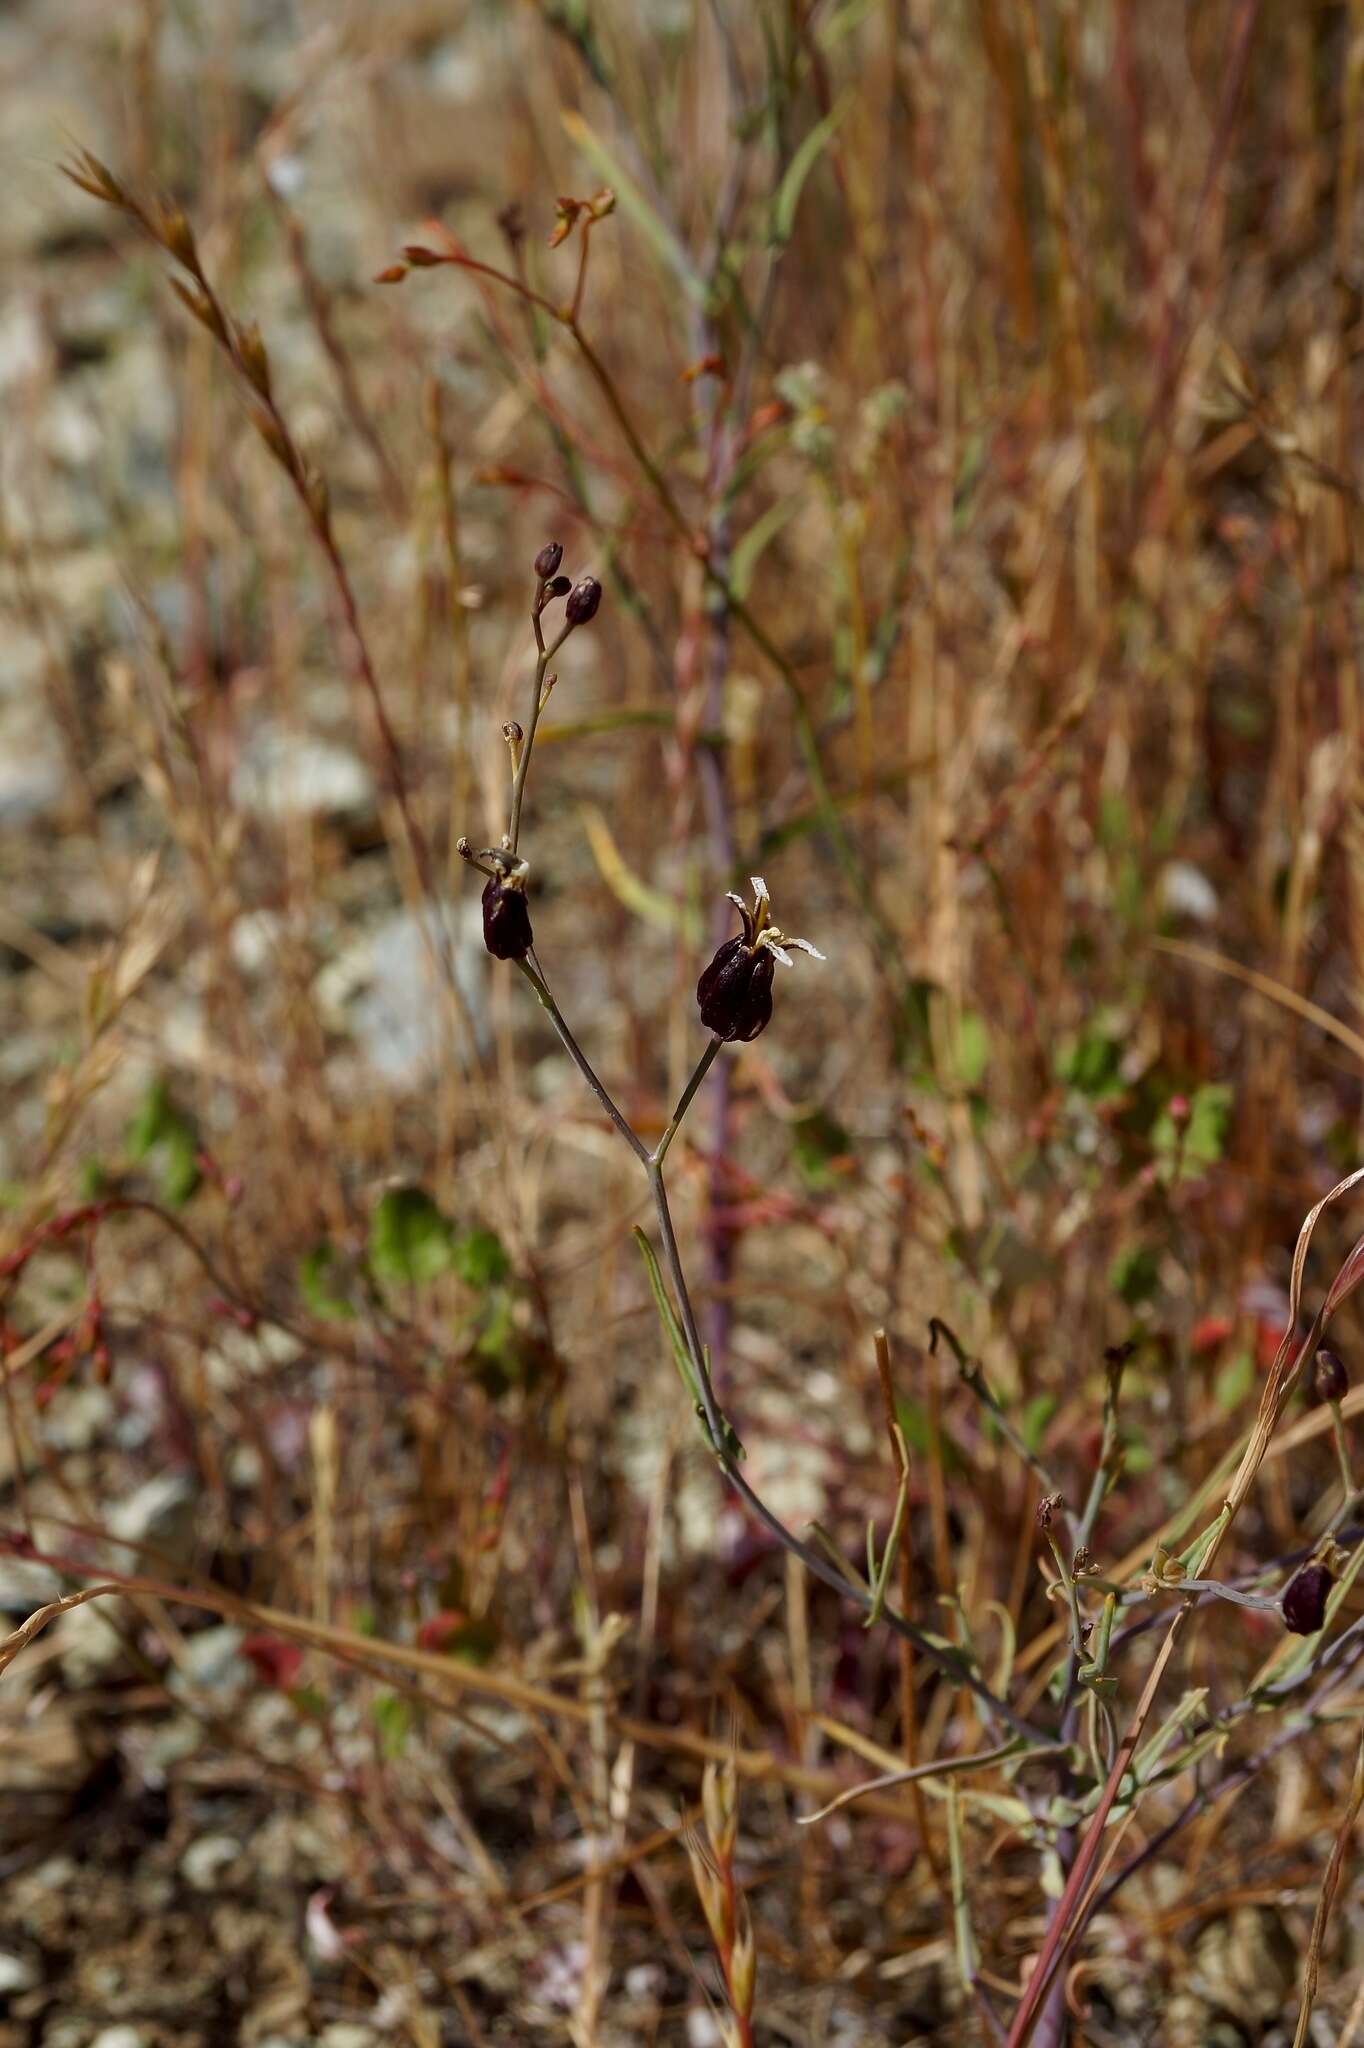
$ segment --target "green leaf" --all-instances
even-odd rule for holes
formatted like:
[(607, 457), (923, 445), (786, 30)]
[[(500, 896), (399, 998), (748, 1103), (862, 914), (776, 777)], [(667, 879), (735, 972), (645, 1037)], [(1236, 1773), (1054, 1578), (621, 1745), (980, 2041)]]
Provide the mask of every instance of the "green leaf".
[(450, 1269), (454, 1255), (454, 1233), (449, 1221), (422, 1188), (407, 1186), (385, 1191), (374, 1213), (369, 1234), (369, 1260), (376, 1277), (388, 1286), (409, 1288), (429, 1283)]
[(1240, 1408), (1250, 1393), (1255, 1379), (1254, 1364), (1250, 1352), (1243, 1349), (1226, 1362), (1218, 1374), (1214, 1386), (1215, 1398), (1224, 1412), (1231, 1413)]
[(201, 1181), (198, 1163), (199, 1141), (196, 1125), (175, 1103), (165, 1076), (157, 1076), (150, 1084), (128, 1128), (124, 1148), (130, 1160), (140, 1162), (155, 1156), (159, 1169), (161, 1198), (169, 1207), (180, 1207), (194, 1195)]
[(766, 547), (797, 510), (802, 501), (799, 495), (792, 495), (769, 506), (738, 540), (733, 549), (730, 568), (730, 585), (735, 594), (742, 599), (747, 599), (758, 561)]
[(822, 1109), (798, 1121), (792, 1128), (792, 1150), (798, 1170), (808, 1186), (815, 1191), (826, 1189), (840, 1180), (836, 1162), (847, 1159), (851, 1151), (852, 1141), (846, 1129)]
[(1043, 1393), (1036, 1396), (1024, 1406), (1019, 1425), (1020, 1435), (1029, 1449), (1035, 1452), (1041, 1449), (1049, 1423), (1059, 1406), (1059, 1397), (1051, 1393)]
[(984, 1076), (990, 1058), (990, 1042), (988, 1028), (982, 1014), (973, 1010), (966, 1010), (960, 1015), (956, 1051), (957, 1077), (962, 1087), (969, 1091), (978, 1087)]
[[(909, 1448), (922, 1456), (932, 1457), (934, 1434), (929, 1414), (921, 1405), (901, 1395), (896, 1400), (896, 1417)], [(944, 1475), (959, 1476), (968, 1469), (968, 1462), (960, 1446), (946, 1429), (940, 1425), (936, 1436)]]
[(445, 1653), (461, 1661), (481, 1668), (490, 1663), (497, 1649), (498, 1635), (495, 1625), (488, 1617), (469, 1619), (448, 1638), (444, 1646)]
[[(644, 1260), (659, 1317), (669, 1341), (677, 1368), (691, 1403), (699, 1418), (708, 1447), (713, 1447), (697, 1375), (675, 1310), (665, 1287), (654, 1250), (647, 1236), (639, 1226), (634, 1226), (632, 1232)], [(743, 1445), (726, 1417), (720, 1417), (725, 1452), (733, 1460), (742, 1460), (745, 1456)]]
[(1160, 1169), (1161, 1179), (1167, 1181), (1179, 1173), (1199, 1174), (1222, 1160), (1235, 1096), (1228, 1084), (1205, 1084), (1194, 1091), (1189, 1101), (1189, 1117), (1182, 1131), (1166, 1109), (1157, 1119), (1152, 1131), (1152, 1146), (1162, 1156)]
[(1101, 1024), (1092, 1025), (1077, 1039), (1063, 1045), (1056, 1057), (1056, 1069), (1059, 1079), (1082, 1094), (1094, 1099), (1102, 1099), (1121, 1092), (1123, 1086), (1119, 1070), (1123, 1048), (1121, 1041)]
[(1149, 1442), (1144, 1435), (1134, 1431), (1124, 1438), (1122, 1455), (1124, 1475), (1135, 1477), (1152, 1469), (1155, 1463), (1155, 1454)]
[(850, 103), (850, 96), (844, 96), (821, 121), (808, 131), (792, 158), (776, 194), (770, 239), (774, 245), (782, 245), (790, 240), (803, 187), (816, 162), (831, 140)]
[(384, 1693), (376, 1697), (372, 1705), (371, 1714), (378, 1733), (381, 1753), (386, 1761), (396, 1761), (404, 1754), (411, 1726), (411, 1709), (409, 1701), (403, 1696), (395, 1693)]
[(353, 1319), (356, 1311), (350, 1301), (337, 1290), (336, 1279), (342, 1265), (334, 1246), (325, 1241), (316, 1246), (301, 1259), (299, 1267), (299, 1287), (305, 1303), (311, 1312), (321, 1320)]
[(163, 1201), (172, 1208), (183, 1206), (199, 1188), (201, 1177), (198, 1164), (198, 1144), (193, 1128), (186, 1124), (176, 1129), (162, 1146), (161, 1191)]
[(552, 1360), (552, 1353), (543, 1342), (517, 1325), (514, 1294), (503, 1286), (494, 1286), (486, 1292), (477, 1322), (475, 1342), (467, 1364), (473, 1379), (491, 1399), (500, 1400), (516, 1388), (533, 1389)]
[(1112, 1263), (1109, 1274), (1109, 1286), (1129, 1306), (1135, 1307), (1151, 1299), (1158, 1289), (1158, 1268), (1155, 1254), (1148, 1247), (1132, 1246), (1117, 1255)]
[(458, 1277), (467, 1285), (480, 1291), (485, 1291), (507, 1278), (511, 1268), (511, 1261), (498, 1235), (488, 1228), (475, 1228), (459, 1236), (453, 1247), (453, 1266)]
[(128, 1128), (125, 1139), (125, 1151), (131, 1160), (140, 1161), (146, 1158), (155, 1146), (163, 1140), (175, 1119), (168, 1084), (164, 1076), (157, 1076), (149, 1085)]

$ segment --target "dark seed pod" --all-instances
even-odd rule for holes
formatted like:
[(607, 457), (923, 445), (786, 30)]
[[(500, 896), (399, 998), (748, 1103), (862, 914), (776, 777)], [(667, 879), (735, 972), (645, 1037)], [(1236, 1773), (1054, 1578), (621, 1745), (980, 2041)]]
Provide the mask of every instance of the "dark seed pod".
[(767, 948), (751, 951), (742, 935), (723, 943), (699, 979), (696, 992), (702, 1023), (715, 1035), (726, 1041), (751, 1041), (764, 1029), (772, 1016), (774, 960)]
[(488, 881), (482, 894), (482, 914), (485, 945), (493, 956), (505, 960), (520, 960), (529, 952), (534, 941), (525, 889), (494, 877)]
[(563, 555), (562, 543), (551, 541), (543, 546), (535, 557), (533, 566), (537, 576), (542, 582), (555, 576), (560, 566)]
[(568, 625), (575, 627), (589, 622), (595, 615), (601, 602), (602, 586), (596, 579), (589, 576), (581, 579), (570, 591), (565, 610), (565, 618)]
[(1337, 1354), (1324, 1348), (1317, 1351), (1315, 1369), (1315, 1389), (1318, 1400), (1325, 1402), (1341, 1402), (1349, 1389), (1349, 1380), (1345, 1366)]
[(1285, 1590), (1282, 1601), (1282, 1609), (1286, 1626), (1290, 1632), (1304, 1636), (1316, 1633), (1324, 1623), (1326, 1602), (1333, 1585), (1333, 1576), (1324, 1564), (1309, 1564), (1297, 1573)]
[(571, 579), (564, 575), (557, 575), (551, 579), (547, 585), (545, 593), (546, 598), (559, 598), (567, 595), (572, 588)]

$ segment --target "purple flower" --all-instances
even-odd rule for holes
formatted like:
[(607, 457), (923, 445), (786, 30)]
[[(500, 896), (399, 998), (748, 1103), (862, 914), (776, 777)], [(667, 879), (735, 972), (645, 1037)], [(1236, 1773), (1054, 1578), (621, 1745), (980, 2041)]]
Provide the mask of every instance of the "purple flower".
[(484, 940), (488, 951), (498, 959), (515, 960), (523, 959), (532, 947), (533, 937), (524, 882), (496, 877), (488, 881), (482, 894), (482, 909)]
[(1308, 1564), (1294, 1576), (1285, 1590), (1282, 1601), (1282, 1609), (1286, 1626), (1290, 1632), (1304, 1636), (1314, 1634), (1323, 1626), (1327, 1599), (1334, 1582), (1330, 1570), (1323, 1564)]
[(772, 1015), (775, 962), (793, 965), (788, 946), (820, 959), (825, 958), (813, 945), (802, 939), (786, 939), (780, 929), (770, 923), (770, 897), (762, 877), (751, 877), (755, 901), (752, 912), (734, 892), (728, 894), (743, 918), (743, 933), (722, 944), (698, 980), (696, 992), (702, 1023), (716, 1036), (725, 1041), (751, 1042), (766, 1026)]

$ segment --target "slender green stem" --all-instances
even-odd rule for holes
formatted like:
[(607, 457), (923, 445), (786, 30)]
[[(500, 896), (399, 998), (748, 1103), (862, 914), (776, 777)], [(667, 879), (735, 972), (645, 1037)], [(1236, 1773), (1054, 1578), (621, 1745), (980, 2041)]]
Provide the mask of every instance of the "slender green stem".
[(1333, 1400), (1330, 1404), (1333, 1431), (1343, 1488), (1343, 1505), (1353, 1500), (1356, 1488), (1340, 1402)]
[(651, 1157), (651, 1166), (659, 1169), (694, 1096), (725, 1042), (717, 1036), (713, 1035), (684, 1089), (671, 1119)]
[(1079, 1602), (1077, 1586), (1059, 1544), (1049, 1529), (1047, 1539), (1054, 1558), (1061, 1583), (1065, 1590), (1071, 1617), (1071, 1661), (1072, 1669), (1077, 1666), (1084, 1653), (1084, 1624)]
[(508, 836), (511, 852), (516, 853), (518, 846), (521, 814), (525, 784), (537, 727), (544, 701), (544, 680), (548, 664), (573, 629), (566, 624), (556, 640), (547, 648), (543, 639), (540, 622), (540, 600), (537, 594), (537, 605), (532, 617), (538, 652), (530, 709), (513, 780)]
[[(682, 1266), (661, 1169), (646, 1158), (645, 1164), (654, 1198), (667, 1269), (677, 1297), (680, 1320), (691, 1355), (711, 1443), (733, 1490), (781, 1547), (798, 1558), (813, 1575), (865, 1612), (872, 1606), (872, 1594), (857, 1587), (812, 1547), (793, 1534), (756, 1494), (737, 1465), (727, 1456), (724, 1420), (715, 1393)], [(1031, 1741), (1046, 1739), (988, 1687), (960, 1653), (947, 1652), (895, 1610), (883, 1604), (881, 1619), (956, 1683), (969, 1688), (991, 1713)]]
[(595, 1096), (635, 1155), (647, 1168), (650, 1164), (650, 1155), (593, 1070), (564, 1019), (543, 977), (527, 959), (516, 962), (548, 1015), (567, 1053)]
[(988, 1411), (999, 1430), (1021, 1461), (1035, 1473), (1045, 1495), (1060, 1493), (1060, 1489), (1044, 1460), (1024, 1439), (988, 1381), (979, 1362), (967, 1353), (949, 1324), (937, 1316), (930, 1318), (930, 1354), (936, 1354), (939, 1338), (943, 1337), (955, 1356), (963, 1383)]

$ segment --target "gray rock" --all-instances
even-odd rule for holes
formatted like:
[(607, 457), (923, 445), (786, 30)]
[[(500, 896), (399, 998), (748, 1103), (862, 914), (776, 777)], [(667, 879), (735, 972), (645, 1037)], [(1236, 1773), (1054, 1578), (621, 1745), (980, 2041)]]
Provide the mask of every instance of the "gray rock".
[[(390, 915), (346, 948), (318, 977), (318, 1001), (352, 1032), (367, 1068), (395, 1086), (406, 1086), (433, 1070), (447, 1054), (449, 1007), (441, 997), (432, 947), (447, 956), (455, 983), (474, 1019), (480, 1045), (487, 1049), (487, 957), (482, 944), (480, 906), (475, 898), (451, 908), (443, 907), (437, 921), (429, 910), (418, 914), (405, 908)], [(454, 1024), (454, 1044), (460, 1045), (459, 1024)]]
[(1162, 907), (1168, 912), (1186, 916), (1200, 923), (1209, 923), (1215, 920), (1219, 907), (1219, 899), (1216, 889), (1200, 869), (1185, 861), (1171, 861), (1161, 870), (1159, 890)]
[(0, 1612), (9, 1615), (26, 1615), (48, 1602), (60, 1597), (63, 1588), (59, 1575), (49, 1568), (32, 1560), (16, 1557), (0, 1557)]
[(60, 803), (66, 786), (66, 768), (56, 738), (36, 720), (30, 718), (6, 724), (0, 735), (0, 826), (12, 827), (34, 821)]
[(183, 1659), (167, 1680), (167, 1689), (174, 1694), (196, 1691), (222, 1693), (235, 1691), (248, 1681), (250, 1673), (239, 1652), (245, 1634), (241, 1628), (225, 1624), (201, 1630), (185, 1640)]
[(122, 1541), (146, 1546), (176, 1564), (187, 1560), (192, 1543), (197, 1511), (198, 1490), (192, 1479), (182, 1471), (157, 1474), (116, 1507), (108, 1517), (109, 1532)]
[(0, 1951), (0, 1997), (12, 1995), (35, 1988), (41, 1982), (41, 1974), (36, 1964), (28, 1959), (6, 1951)]
[(216, 1833), (202, 1836), (188, 1846), (180, 1861), (180, 1871), (187, 1884), (196, 1891), (208, 1892), (216, 1889), (228, 1868), (241, 1854), (242, 1845), (236, 1838), (225, 1834)]
[(353, 753), (333, 743), (307, 735), (294, 735), (269, 725), (252, 736), (232, 776), (233, 799), (243, 807), (263, 816), (297, 815), (366, 816), (375, 809), (374, 781), (366, 765)]

